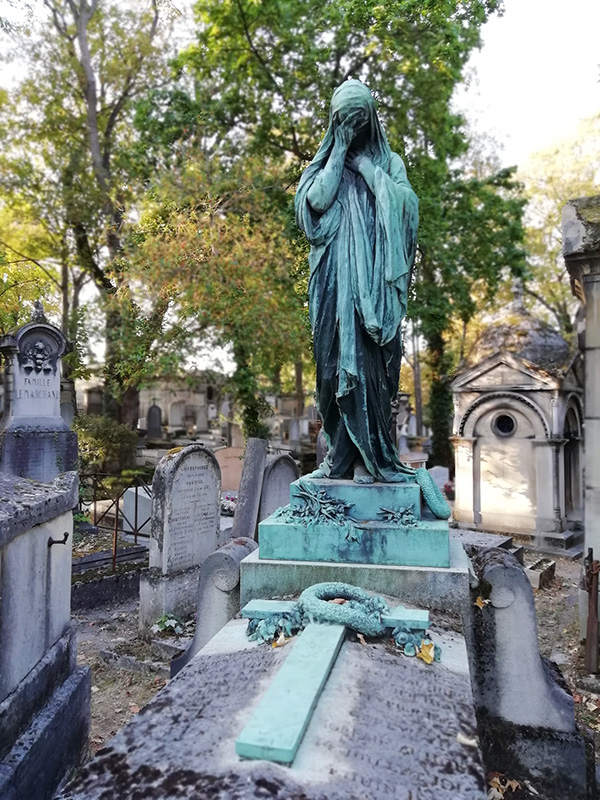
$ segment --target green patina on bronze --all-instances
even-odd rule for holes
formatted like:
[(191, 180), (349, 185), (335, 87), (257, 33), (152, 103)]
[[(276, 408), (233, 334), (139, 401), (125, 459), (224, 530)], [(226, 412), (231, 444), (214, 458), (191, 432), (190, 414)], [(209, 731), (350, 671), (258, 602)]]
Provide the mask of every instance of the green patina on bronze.
[(320, 469), (323, 476), (334, 478), (354, 477), (356, 482), (393, 482), (417, 480), (427, 503), (436, 516), (445, 520), (450, 514), (449, 507), (426, 470), (416, 472), (400, 462), (391, 434), (391, 403), (398, 390), (402, 351), (401, 324), (406, 312), (408, 286), (415, 253), (418, 222), (418, 200), (409, 183), (401, 157), (391, 151), (367, 85), (352, 79), (336, 89), (332, 98), (328, 130), (314, 158), (301, 177), (296, 197), (296, 217), (310, 244), (309, 306), (317, 372), (317, 403), (330, 450)]

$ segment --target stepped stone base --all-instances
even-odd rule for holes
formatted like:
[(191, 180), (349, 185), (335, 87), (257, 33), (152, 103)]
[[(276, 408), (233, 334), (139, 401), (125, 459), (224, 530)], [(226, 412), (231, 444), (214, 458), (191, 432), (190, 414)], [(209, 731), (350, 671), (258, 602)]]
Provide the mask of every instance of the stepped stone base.
[(441, 610), (448, 610), (463, 614), (468, 611), (469, 595), (469, 561), (460, 541), (451, 539), (449, 550), (449, 567), (399, 566), (290, 560), (265, 560), (260, 557), (261, 546), (240, 563), (241, 597), (241, 608), (252, 599), (271, 599), (297, 595), (306, 588), (320, 582), (338, 581), (352, 584), (376, 594), (382, 594), (399, 598), (402, 603), (415, 606)]

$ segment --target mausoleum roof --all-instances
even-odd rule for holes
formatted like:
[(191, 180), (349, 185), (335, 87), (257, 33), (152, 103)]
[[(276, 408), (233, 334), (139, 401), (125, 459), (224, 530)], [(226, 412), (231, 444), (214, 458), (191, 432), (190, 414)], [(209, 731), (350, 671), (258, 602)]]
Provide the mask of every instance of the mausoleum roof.
[(474, 366), (490, 356), (503, 351), (511, 353), (529, 362), (550, 372), (559, 372), (567, 367), (572, 357), (572, 348), (560, 333), (546, 322), (535, 317), (523, 306), (522, 297), (515, 297), (515, 301), (494, 317), (475, 342), (466, 360), (468, 366)]

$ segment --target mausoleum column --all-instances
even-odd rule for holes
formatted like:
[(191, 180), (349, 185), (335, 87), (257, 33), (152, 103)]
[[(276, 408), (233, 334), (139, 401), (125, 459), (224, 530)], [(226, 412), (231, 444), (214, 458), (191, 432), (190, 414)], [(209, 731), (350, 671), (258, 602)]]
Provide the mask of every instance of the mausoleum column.
[(458, 436), (453, 436), (451, 441), (455, 449), (455, 478), (456, 496), (453, 514), (455, 520), (460, 522), (471, 523), (481, 522), (481, 517), (479, 491), (479, 463), (475, 461), (476, 453), (475, 454), (477, 438), (466, 438)]
[(584, 352), (585, 372), (585, 427), (584, 466), (585, 482), (584, 493), (585, 547), (594, 549), (594, 557), (598, 558), (600, 554), (600, 390), (600, 297), (600, 196), (572, 200), (564, 207), (562, 220), (563, 238), (563, 254), (571, 279), (572, 290), (585, 306), (585, 331), (579, 331), (579, 345)]

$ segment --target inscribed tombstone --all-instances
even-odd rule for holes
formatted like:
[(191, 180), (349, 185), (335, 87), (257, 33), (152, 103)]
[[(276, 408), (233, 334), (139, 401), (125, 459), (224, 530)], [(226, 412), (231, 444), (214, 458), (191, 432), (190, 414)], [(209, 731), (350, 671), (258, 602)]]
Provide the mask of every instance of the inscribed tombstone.
[(212, 452), (200, 445), (191, 445), (176, 453), (165, 456), (158, 465), (153, 482), (153, 501), (149, 566), (160, 569), (164, 575), (199, 566), (205, 558), (217, 548), (220, 511), (220, 468)]

